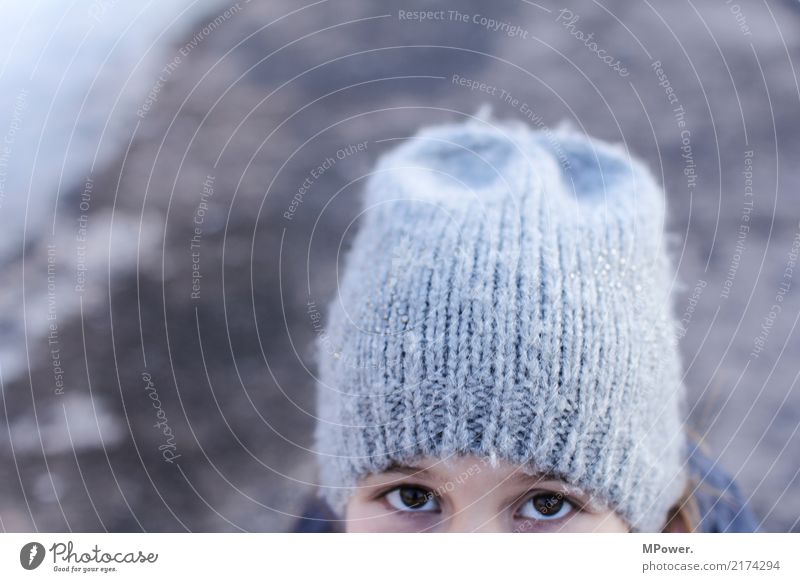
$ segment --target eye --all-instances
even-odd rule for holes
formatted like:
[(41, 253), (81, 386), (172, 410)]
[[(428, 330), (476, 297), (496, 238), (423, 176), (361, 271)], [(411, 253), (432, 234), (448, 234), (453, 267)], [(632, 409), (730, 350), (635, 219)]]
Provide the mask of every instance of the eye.
[(554, 520), (562, 518), (572, 513), (575, 507), (561, 492), (538, 492), (529, 499), (524, 502), (519, 511), (519, 516), (526, 519), (543, 520)]
[(406, 512), (435, 512), (439, 510), (439, 505), (434, 495), (431, 491), (420, 487), (404, 485), (395, 488), (386, 493), (385, 497), (388, 503), (396, 510)]

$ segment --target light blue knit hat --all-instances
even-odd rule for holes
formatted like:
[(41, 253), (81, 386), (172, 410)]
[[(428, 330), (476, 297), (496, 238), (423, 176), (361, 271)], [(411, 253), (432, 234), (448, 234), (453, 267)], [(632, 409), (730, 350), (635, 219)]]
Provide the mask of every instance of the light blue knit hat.
[(550, 474), (580, 488), (609, 505), (637, 531), (658, 531), (684, 489), (681, 368), (670, 301), (673, 270), (663, 240), (664, 194), (644, 164), (630, 157), (624, 147), (590, 139), (565, 122), (552, 130), (534, 131), (521, 122), (497, 121), (484, 114), (464, 122), (425, 128), (382, 156), (367, 182), (363, 213), (323, 327), (315, 345), (319, 369), (317, 439), (322, 494), (339, 514), (360, 477), (425, 456), (441, 458), (465, 453), (510, 461), (532, 474)]

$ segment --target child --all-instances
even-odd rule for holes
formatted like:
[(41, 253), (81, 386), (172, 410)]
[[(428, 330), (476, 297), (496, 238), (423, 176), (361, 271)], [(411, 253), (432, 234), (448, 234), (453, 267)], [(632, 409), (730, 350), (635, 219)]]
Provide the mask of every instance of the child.
[(664, 244), (664, 195), (646, 166), (620, 146), (590, 139), (564, 123), (552, 131), (533, 131), (520, 122), (498, 122), (484, 114), (465, 122), (426, 128), (382, 157), (368, 180), (361, 224), (344, 266), (325, 330), (316, 343), (320, 372), (316, 444), (321, 470), (320, 501), (310, 511), (298, 529), (362, 531), (706, 531), (756, 529), (733, 484), (685, 436), (681, 367), (670, 300), (674, 272)]

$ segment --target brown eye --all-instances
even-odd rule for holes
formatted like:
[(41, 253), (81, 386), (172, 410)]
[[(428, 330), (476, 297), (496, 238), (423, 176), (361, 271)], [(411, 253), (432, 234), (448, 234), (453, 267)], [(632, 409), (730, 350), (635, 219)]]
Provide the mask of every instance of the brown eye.
[(532, 500), (534, 506), (536, 510), (545, 516), (550, 516), (558, 513), (562, 509), (564, 502), (563, 498), (555, 494), (546, 493), (548, 494), (542, 494), (535, 496)]
[(424, 488), (413, 486), (401, 486), (389, 491), (386, 495), (386, 499), (393, 508), (400, 511), (413, 512), (423, 512), (438, 511), (439, 506), (432, 492)]
[(520, 509), (520, 516), (527, 519), (546, 520), (552, 520), (561, 518), (571, 513), (574, 508), (573, 504), (562, 494), (558, 492), (539, 492), (534, 495), (527, 501), (523, 505)]

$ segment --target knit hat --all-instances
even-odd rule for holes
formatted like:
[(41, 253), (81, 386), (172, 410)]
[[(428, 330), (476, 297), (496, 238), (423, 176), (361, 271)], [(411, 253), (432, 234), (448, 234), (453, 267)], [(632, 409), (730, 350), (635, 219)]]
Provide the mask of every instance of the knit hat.
[(624, 147), (588, 138), (567, 123), (536, 132), (521, 122), (498, 121), (485, 114), (463, 122), (425, 128), (382, 156), (366, 182), (364, 210), (314, 351), (319, 364), (318, 419), (315, 437), (320, 466), (320, 493), (340, 515), (359, 478), (425, 456), (439, 458), (469, 454), (510, 461), (529, 474), (550, 474), (582, 489), (615, 510), (636, 531), (659, 531), (684, 488), (681, 368), (670, 301), (672, 269), (663, 238), (664, 195), (645, 164), (629, 157)]

